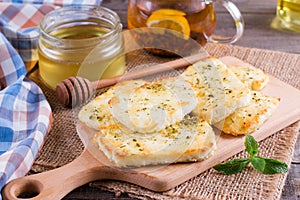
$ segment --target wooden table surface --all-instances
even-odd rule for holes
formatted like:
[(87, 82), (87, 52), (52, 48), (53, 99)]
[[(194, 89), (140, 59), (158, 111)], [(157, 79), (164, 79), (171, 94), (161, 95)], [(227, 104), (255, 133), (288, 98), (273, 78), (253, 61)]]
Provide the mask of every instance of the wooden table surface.
[[(300, 33), (285, 32), (272, 29), (270, 25), (274, 17), (275, 17), (277, 0), (235, 0), (233, 1), (241, 11), (245, 21), (245, 30), (242, 37), (235, 45), (254, 48), (266, 49), (299, 54), (300, 52)], [(295, 148), (295, 153), (282, 195), (281, 200), (295, 200), (300, 199), (300, 137), (298, 137), (297, 147)], [(125, 194), (117, 196), (113, 193), (102, 191), (97, 188), (93, 188), (87, 185), (81, 187), (76, 189), (67, 195), (64, 199), (67, 200), (81, 200), (88, 199), (92, 200), (97, 199), (132, 199)], [(217, 23), (217, 28), (216, 33), (220, 34), (234, 31), (234, 25), (232, 20), (228, 14), (223, 8), (216, 6), (217, 10), (217, 20), (222, 19), (221, 23)], [(103, 0), (102, 6), (115, 10), (119, 15), (125, 29), (127, 26), (126, 18), (127, 8), (127, 0)]]

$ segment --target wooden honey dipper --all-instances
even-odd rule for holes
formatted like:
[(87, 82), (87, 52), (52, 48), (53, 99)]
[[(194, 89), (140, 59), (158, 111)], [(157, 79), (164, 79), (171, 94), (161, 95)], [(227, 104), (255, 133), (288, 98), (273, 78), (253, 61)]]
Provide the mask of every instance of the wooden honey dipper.
[(59, 102), (65, 106), (70, 107), (74, 107), (78, 105), (82, 104), (92, 97), (96, 90), (106, 87), (111, 86), (121, 81), (128, 80), (136, 79), (156, 74), (168, 71), (182, 68), (192, 64), (208, 56), (207, 54), (202, 52), (202, 53), (197, 54), (187, 57), (182, 58), (164, 63), (155, 65), (144, 69), (131, 72), (127, 73), (123, 75), (116, 76), (111, 78), (103, 79), (91, 82), (87, 79), (80, 77), (70, 77), (64, 80), (56, 86), (56, 91)]

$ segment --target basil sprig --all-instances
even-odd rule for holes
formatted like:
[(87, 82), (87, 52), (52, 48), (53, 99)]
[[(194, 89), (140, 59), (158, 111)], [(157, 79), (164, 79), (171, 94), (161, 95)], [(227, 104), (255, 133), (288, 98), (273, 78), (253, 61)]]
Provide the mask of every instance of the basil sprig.
[(264, 174), (269, 174), (284, 173), (288, 172), (288, 168), (287, 164), (284, 163), (274, 159), (265, 158), (255, 155), (259, 152), (258, 148), (258, 144), (254, 137), (250, 135), (246, 135), (244, 144), (246, 148), (246, 150), (250, 156), (251, 157), (245, 158), (241, 158), (230, 160), (225, 163), (217, 164), (219, 165), (214, 166), (214, 169), (221, 173), (229, 175), (230, 174), (234, 174), (240, 172), (245, 168), (247, 167), (249, 163), (256, 169)]

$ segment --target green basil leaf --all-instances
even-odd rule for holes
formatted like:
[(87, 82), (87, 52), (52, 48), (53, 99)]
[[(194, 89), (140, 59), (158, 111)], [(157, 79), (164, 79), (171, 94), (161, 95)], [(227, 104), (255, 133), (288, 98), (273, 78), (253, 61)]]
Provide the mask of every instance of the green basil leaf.
[(264, 158), (263, 158), (256, 156), (254, 157), (252, 157), (250, 163), (251, 161), (252, 166), (256, 169), (262, 172), (264, 172), (266, 163)]
[(282, 173), (286, 173), (288, 172), (288, 168), (287, 164), (284, 163), (274, 159), (263, 158), (265, 161), (265, 166), (263, 171), (262, 172), (262, 173), (267, 174), (273, 174)]
[(258, 148), (258, 144), (256, 140), (255, 140), (253, 136), (249, 135), (246, 135), (244, 144), (248, 153), (249, 153), (252, 158), (254, 156), (259, 152)]
[(242, 158), (240, 159), (234, 159), (229, 161), (225, 163), (217, 164), (219, 165), (214, 166), (214, 169), (218, 171), (219, 172), (229, 175), (230, 174), (234, 174), (240, 172), (248, 165), (250, 161), (249, 158)]

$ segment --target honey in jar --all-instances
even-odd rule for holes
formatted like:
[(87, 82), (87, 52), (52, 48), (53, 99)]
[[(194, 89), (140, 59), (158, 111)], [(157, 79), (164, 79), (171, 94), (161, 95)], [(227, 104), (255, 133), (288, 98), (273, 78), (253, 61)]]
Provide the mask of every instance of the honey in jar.
[(277, 5), (277, 11), (276, 16), (277, 16), (273, 21), (271, 25), (274, 28), (281, 30), (285, 30), (297, 32), (300, 32), (300, 0), (278, 0)]
[(123, 74), (125, 69), (124, 43), (121, 33), (122, 27), (118, 15), (114, 12), (106, 8), (101, 7), (87, 6), (75, 7), (71, 6), (69, 7), (61, 8), (51, 12), (44, 17), (40, 25), (40, 37), (38, 45), (39, 65), (39, 69), (40, 75), (49, 87), (55, 89), (56, 85), (63, 80), (71, 76), (80, 76), (88, 79), (91, 81)]

